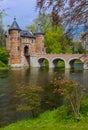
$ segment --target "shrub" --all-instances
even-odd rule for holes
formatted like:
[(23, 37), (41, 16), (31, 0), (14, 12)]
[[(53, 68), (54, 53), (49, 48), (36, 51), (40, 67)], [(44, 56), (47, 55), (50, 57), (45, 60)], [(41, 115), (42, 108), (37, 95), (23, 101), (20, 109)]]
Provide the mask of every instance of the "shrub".
[(41, 96), (42, 88), (41, 87), (37, 87), (27, 86), (22, 85), (22, 86), (17, 88), (16, 95), (15, 96), (17, 103), (16, 101), (16, 106), (18, 107), (16, 107), (18, 111), (26, 111), (30, 112), (33, 117), (37, 116), (39, 113), (41, 101)]
[(73, 112), (73, 113), (76, 118), (80, 115), (80, 111), (81, 101), (83, 97), (83, 87), (75, 81), (71, 80), (68, 80), (64, 78), (63, 79), (59, 78), (58, 79), (54, 79), (53, 84), (55, 86), (54, 93), (56, 93), (57, 91), (57, 93), (62, 95), (64, 98), (64, 100), (67, 105), (69, 110)]
[(9, 57), (8, 53), (7, 53), (5, 48), (0, 48), (0, 61), (1, 61), (5, 64), (9, 63), (8, 62), (8, 57)]
[(44, 110), (52, 110), (56, 108), (57, 108), (63, 104), (63, 99), (61, 94), (60, 94), (56, 91), (57, 92), (53, 91), (56, 90), (54, 89), (58, 87), (56, 86), (55, 85), (53, 82), (49, 82), (51, 83), (47, 85), (42, 89), (44, 89), (43, 96), (42, 105)]

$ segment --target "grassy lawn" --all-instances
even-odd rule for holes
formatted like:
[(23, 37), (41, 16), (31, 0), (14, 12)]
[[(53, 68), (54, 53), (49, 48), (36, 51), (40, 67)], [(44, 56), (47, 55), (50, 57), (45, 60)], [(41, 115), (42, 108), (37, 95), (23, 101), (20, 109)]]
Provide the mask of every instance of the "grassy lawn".
[(37, 118), (33, 119), (28, 119), (20, 121), (17, 122), (3, 128), (0, 128), (0, 130), (88, 130), (88, 119), (85, 119), (84, 121), (84, 119), (78, 122), (76, 122), (72, 120), (60, 120), (60, 118), (59, 113), (60, 113), (58, 109), (53, 111), (48, 111), (42, 114)]

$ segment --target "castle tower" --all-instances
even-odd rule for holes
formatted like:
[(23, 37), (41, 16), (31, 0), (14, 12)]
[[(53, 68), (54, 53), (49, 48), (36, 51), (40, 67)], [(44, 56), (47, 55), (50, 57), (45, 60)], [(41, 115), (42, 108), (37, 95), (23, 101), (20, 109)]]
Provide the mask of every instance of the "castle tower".
[(35, 38), (36, 49), (36, 53), (40, 54), (45, 53), (44, 42), (44, 33), (42, 32), (41, 25), (39, 23), (35, 34), (36, 40)]
[(29, 31), (25, 30), (21, 30), (19, 26), (16, 21), (16, 18), (14, 18), (14, 20), (11, 26), (8, 26), (7, 34), (6, 35), (6, 47), (7, 51), (9, 54), (9, 65), (12, 67), (18, 67), (29, 66), (32, 58), (29, 58), (33, 55), (31, 54), (45, 54), (44, 41), (44, 33), (42, 31), (40, 24), (38, 25), (35, 35), (31, 34)]
[(7, 49), (9, 45), (9, 56), (10, 54), (9, 61), (9, 65), (14, 67), (15, 66), (19, 66), (21, 63), (21, 56), (20, 52), (21, 54), (20, 49), (20, 32), (21, 30), (19, 26), (16, 21), (16, 18), (14, 18), (14, 20), (8, 31), (8, 34), (7, 39), (9, 39), (7, 45)]

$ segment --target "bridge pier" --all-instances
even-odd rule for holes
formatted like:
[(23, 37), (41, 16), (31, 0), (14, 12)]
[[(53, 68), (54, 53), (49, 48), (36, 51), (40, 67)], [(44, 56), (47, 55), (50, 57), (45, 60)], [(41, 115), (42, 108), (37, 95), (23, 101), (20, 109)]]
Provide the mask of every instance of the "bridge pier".
[(33, 67), (40, 67), (39, 63), (38, 62), (37, 57), (35, 55), (31, 55), (33, 56), (30, 56), (30, 66)]
[(49, 62), (49, 68), (54, 68), (54, 64), (50, 61)]
[(70, 69), (71, 68), (69, 62), (65, 62), (65, 69)]
[(84, 70), (88, 69), (88, 62), (86, 63), (84, 63), (83, 68), (84, 69), (86, 69)]

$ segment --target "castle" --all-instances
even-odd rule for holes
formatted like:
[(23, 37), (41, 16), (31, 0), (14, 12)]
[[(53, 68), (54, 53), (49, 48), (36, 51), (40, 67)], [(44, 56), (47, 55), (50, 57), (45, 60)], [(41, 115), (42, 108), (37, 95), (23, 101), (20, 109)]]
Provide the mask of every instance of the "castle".
[(9, 65), (12, 67), (22, 67), (26, 66), (37, 67), (43, 67), (45, 62), (44, 63), (45, 58), (47, 60), (49, 64), (49, 68), (59, 67), (58, 66), (58, 61), (60, 60), (64, 61), (65, 67), (66, 69), (71, 68), (73, 67), (74, 61), (80, 59), (83, 63), (83, 67), (84, 69), (88, 69), (88, 54), (84, 55), (86, 54), (46, 54), (45, 48), (44, 45), (44, 34), (41, 29), (41, 27), (39, 24), (36, 31), (33, 35), (31, 32), (24, 30), (21, 29), (18, 24), (16, 20), (16, 18), (14, 18), (14, 20), (11, 26), (9, 26), (6, 35), (6, 47), (7, 51), (9, 54)]
[(22, 30), (19, 26), (16, 20), (16, 18), (14, 18), (14, 21), (13, 21), (11, 26), (8, 26), (6, 37), (6, 47), (7, 51), (9, 54), (9, 62), (8, 64), (12, 67), (16, 67), (29, 66), (30, 64), (30, 55), (37, 54), (45, 54), (44, 39), (44, 34), (41, 29), (41, 27), (39, 24), (36, 31), (33, 35), (31, 32), (30, 32), (26, 30)]

